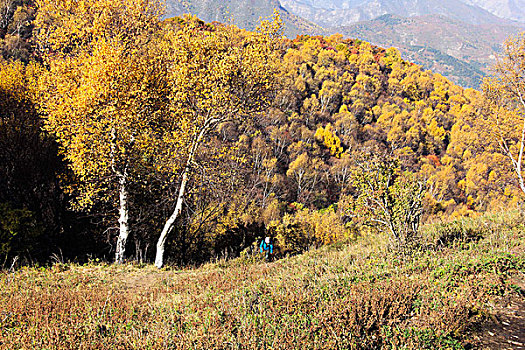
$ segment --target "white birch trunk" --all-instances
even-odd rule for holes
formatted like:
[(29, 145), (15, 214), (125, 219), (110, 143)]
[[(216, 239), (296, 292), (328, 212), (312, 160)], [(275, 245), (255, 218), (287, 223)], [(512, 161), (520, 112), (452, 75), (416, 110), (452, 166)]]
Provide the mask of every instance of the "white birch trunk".
[(124, 175), (120, 177), (119, 182), (119, 234), (117, 242), (116, 251), (115, 262), (121, 265), (124, 261), (125, 253), (125, 248), (126, 244), (129, 234), (129, 221), (128, 196), (126, 176)]
[(164, 262), (163, 261), (166, 241), (167, 237), (172, 231), (176, 221), (180, 214), (182, 210), (182, 208), (185, 191), (189, 176), (188, 175), (189, 169), (185, 168), (184, 170), (175, 208), (172, 214), (166, 222), (164, 226), (156, 246), (156, 251), (155, 266), (159, 269), (163, 267)]
[(215, 124), (220, 120), (210, 119), (207, 120), (197, 136), (192, 143), (186, 164), (182, 174), (182, 178), (177, 199), (175, 208), (172, 214), (166, 222), (164, 226), (156, 246), (156, 251), (155, 266), (160, 269), (164, 264), (164, 254), (167, 237), (173, 229), (176, 221), (182, 210), (183, 202), (187, 184), (189, 180), (191, 165), (193, 162), (196, 151), (204, 136), (211, 126)]

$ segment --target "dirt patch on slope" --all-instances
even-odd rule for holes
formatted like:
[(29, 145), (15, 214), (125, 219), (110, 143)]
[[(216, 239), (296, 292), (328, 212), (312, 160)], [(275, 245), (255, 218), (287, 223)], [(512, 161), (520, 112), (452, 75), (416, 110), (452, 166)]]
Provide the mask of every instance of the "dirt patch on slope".
[(476, 348), (483, 349), (507, 349), (518, 350), (525, 349), (525, 276), (522, 272), (520, 275), (516, 275), (511, 278), (510, 282), (516, 292), (509, 296), (503, 297), (496, 301), (490, 311), (490, 315), (487, 321), (485, 321), (475, 333), (474, 338), (477, 344)]

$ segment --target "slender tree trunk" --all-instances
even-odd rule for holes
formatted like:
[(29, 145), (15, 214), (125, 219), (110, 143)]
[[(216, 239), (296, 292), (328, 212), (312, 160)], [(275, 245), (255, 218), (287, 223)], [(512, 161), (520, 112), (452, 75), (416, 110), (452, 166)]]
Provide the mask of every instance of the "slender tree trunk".
[(125, 252), (125, 248), (126, 244), (129, 234), (129, 216), (128, 199), (127, 180), (125, 175), (120, 177), (119, 182), (119, 236), (117, 242), (115, 261), (116, 263), (121, 264), (124, 262)]
[[(129, 212), (128, 193), (127, 182), (128, 178), (127, 173), (127, 163), (123, 170), (118, 168), (116, 164), (117, 133), (115, 128), (112, 128), (111, 133), (111, 166), (114, 173), (117, 176), (119, 184), (119, 235), (117, 241), (115, 260), (115, 263), (121, 264), (124, 262), (126, 242), (129, 235)], [(134, 143), (134, 136), (131, 136), (130, 142)]]
[(166, 222), (164, 226), (156, 246), (156, 251), (155, 266), (160, 269), (164, 264), (164, 256), (166, 239), (173, 229), (176, 221), (182, 210), (183, 202), (190, 174), (192, 164), (197, 150), (207, 132), (224, 120), (211, 118), (208, 118), (199, 132), (193, 140), (185, 167), (182, 174), (182, 178), (177, 199), (175, 208), (172, 214)]
[(182, 210), (183, 201), (186, 187), (189, 177), (188, 175), (189, 169), (188, 165), (184, 170), (175, 208), (172, 214), (166, 222), (164, 226), (156, 246), (157, 250), (156, 251), (155, 266), (159, 269), (163, 267), (163, 261), (166, 241), (167, 237), (172, 231), (176, 221), (180, 214)]
[(164, 264), (164, 256), (166, 239), (173, 229), (176, 221), (182, 210), (183, 202), (187, 184), (189, 180), (189, 175), (194, 156), (199, 145), (207, 130), (206, 125), (200, 132), (199, 134), (192, 144), (186, 164), (182, 174), (182, 178), (177, 198), (175, 209), (165, 224), (162, 231), (156, 246), (156, 251), (155, 266), (160, 269)]

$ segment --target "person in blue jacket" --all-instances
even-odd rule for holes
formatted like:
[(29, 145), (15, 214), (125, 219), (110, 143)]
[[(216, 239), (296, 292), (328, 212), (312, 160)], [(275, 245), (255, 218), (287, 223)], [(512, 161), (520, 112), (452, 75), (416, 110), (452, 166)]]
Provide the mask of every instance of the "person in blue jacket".
[(271, 242), (271, 241), (270, 237), (266, 237), (265, 239), (261, 241), (260, 247), (260, 251), (261, 253), (265, 253), (265, 257), (267, 261), (271, 258), (270, 257), (273, 253), (273, 245)]

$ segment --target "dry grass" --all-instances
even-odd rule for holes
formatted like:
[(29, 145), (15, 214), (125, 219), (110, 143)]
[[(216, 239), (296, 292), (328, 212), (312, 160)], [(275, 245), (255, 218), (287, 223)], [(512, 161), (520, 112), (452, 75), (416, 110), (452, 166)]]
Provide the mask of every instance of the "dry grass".
[(488, 302), (501, 295), (523, 296), (523, 291), (510, 282), (525, 271), (523, 220), (519, 215), (494, 215), (478, 219), (428, 227), (425, 232), (426, 247), (404, 255), (389, 250), (373, 236), (363, 238), (351, 245), (334, 245), (268, 264), (249, 257), (206, 265), (198, 269), (157, 271), (151, 266), (126, 265), (122, 266), (58, 264), (50, 268), (23, 268), (15, 272), (2, 272), (0, 284), (0, 347), (7, 349), (221, 349), (372, 349), (376, 348), (407, 349), (458, 349), (477, 346), (472, 335), (490, 312)]

